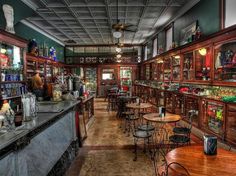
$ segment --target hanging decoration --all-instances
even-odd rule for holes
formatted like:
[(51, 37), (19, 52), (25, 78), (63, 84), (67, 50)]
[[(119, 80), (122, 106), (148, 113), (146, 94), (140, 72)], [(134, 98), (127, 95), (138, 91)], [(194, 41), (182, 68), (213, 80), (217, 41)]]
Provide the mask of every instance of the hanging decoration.
[(7, 5), (9, 4), (4, 4), (2, 7), (6, 21), (6, 26), (5, 30), (8, 32), (15, 34), (14, 27), (14, 11), (12, 7), (13, 6)]
[(56, 51), (54, 47), (50, 47), (49, 54), (49, 58), (56, 61), (57, 60), (56, 55)]

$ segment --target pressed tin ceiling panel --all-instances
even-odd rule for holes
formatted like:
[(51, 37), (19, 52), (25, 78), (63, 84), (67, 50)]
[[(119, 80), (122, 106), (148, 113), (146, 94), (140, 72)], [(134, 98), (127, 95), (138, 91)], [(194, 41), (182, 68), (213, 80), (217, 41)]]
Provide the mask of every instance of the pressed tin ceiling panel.
[[(59, 40), (64, 43), (69, 40), (74, 40), (77, 44), (82, 45), (116, 44), (117, 40), (112, 36), (113, 30), (111, 25), (117, 23), (117, 0), (21, 0), (35, 10), (37, 15), (26, 19), (26, 21), (38, 27), (48, 33), (52, 35)], [(156, 31), (167, 24), (180, 13), (189, 9), (200, 0), (176, 0), (118, 0), (118, 18), (122, 24), (130, 24), (134, 25), (127, 29), (135, 30), (135, 32), (124, 31), (120, 40), (122, 43), (137, 44), (141, 44)]]

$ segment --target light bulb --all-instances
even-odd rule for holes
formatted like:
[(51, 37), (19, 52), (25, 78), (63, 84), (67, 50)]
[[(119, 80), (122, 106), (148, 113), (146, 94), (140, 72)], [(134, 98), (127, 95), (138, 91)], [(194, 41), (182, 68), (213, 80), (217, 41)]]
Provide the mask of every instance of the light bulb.
[(119, 59), (122, 57), (121, 54), (118, 54), (115, 56)]
[(122, 35), (123, 34), (119, 31), (114, 31), (113, 33), (113, 37), (116, 38), (120, 38)]
[(121, 48), (120, 47), (116, 47), (116, 49), (115, 49), (117, 53), (120, 53), (121, 52)]
[(200, 55), (204, 56), (208, 53), (207, 52), (206, 48), (202, 48), (197, 51), (201, 54)]

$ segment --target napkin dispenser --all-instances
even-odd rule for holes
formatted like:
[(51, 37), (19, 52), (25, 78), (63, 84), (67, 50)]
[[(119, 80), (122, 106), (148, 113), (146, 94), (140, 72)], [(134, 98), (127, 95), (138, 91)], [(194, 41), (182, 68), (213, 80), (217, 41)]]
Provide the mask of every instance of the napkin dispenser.
[(203, 136), (204, 140), (204, 153), (207, 155), (216, 155), (217, 153), (217, 137), (210, 135), (205, 135)]

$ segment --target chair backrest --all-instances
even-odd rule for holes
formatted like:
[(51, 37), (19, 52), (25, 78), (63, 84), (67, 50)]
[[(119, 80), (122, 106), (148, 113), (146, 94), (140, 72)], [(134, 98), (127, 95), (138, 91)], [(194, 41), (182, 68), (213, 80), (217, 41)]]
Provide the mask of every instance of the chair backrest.
[(177, 162), (172, 162), (168, 164), (166, 170), (166, 176), (188, 176), (190, 175), (188, 171), (184, 166)]
[(188, 113), (188, 115), (187, 115), (189, 119), (189, 123), (188, 127), (191, 131), (192, 125), (192, 123), (195, 118), (197, 118), (198, 114), (198, 111), (194, 110), (190, 110)]

